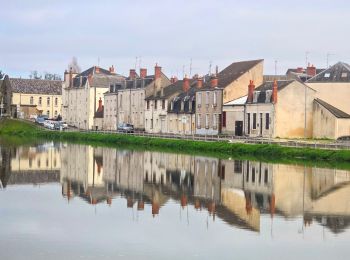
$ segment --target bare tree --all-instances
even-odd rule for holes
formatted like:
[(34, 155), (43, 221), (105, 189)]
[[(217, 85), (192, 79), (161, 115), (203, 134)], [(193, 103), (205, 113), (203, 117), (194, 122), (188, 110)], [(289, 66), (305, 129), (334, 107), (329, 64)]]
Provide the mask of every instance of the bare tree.
[(0, 70), (0, 80), (4, 78), (5, 74)]
[(62, 80), (60, 75), (47, 72), (44, 72), (44, 79), (49, 80)]
[(32, 70), (29, 76), (30, 79), (41, 79), (42, 77), (43, 76), (39, 74), (38, 71), (34, 70), (33, 72)]
[(72, 57), (72, 59), (70, 63), (68, 65), (68, 72), (72, 67), (72, 71), (75, 73), (80, 73), (81, 71), (80, 66), (78, 64), (77, 59), (76, 57)]

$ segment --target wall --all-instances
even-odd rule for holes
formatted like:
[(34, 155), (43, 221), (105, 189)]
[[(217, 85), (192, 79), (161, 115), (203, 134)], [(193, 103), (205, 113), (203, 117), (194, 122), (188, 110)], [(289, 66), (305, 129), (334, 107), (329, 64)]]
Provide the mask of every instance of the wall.
[[(222, 107), (222, 89), (216, 89), (205, 90), (201, 90), (196, 92), (196, 120), (195, 124), (196, 128), (196, 134), (203, 135), (215, 135), (219, 133), (221, 121)], [(216, 117), (216, 127), (213, 123), (213, 118), (214, 114)], [(214, 103), (214, 91), (217, 97), (216, 100), (216, 106)], [(206, 115), (208, 115), (208, 123), (206, 126)], [(208, 104), (207, 101), (207, 95), (209, 95)], [(198, 120), (200, 120), (200, 125), (198, 124)]]
[(196, 126), (195, 123), (195, 114), (186, 114), (182, 113), (178, 114), (172, 113), (168, 113), (167, 118), (168, 128), (168, 132), (170, 133), (191, 135), (195, 133)]
[(320, 98), (320, 99), (349, 114), (350, 114), (350, 103), (348, 99), (350, 95), (350, 83), (306, 83), (308, 86), (317, 91), (316, 96), (316, 98)]
[[(42, 114), (47, 115), (51, 118), (61, 115), (62, 100), (62, 96), (60, 95), (55, 95), (33, 94), (12, 93), (12, 99), (11, 103), (16, 106), (17, 104), (22, 105), (36, 105), (36, 108), (43, 111)], [(31, 97), (33, 97), (33, 104), (31, 104), (30, 99), (31, 101)], [(40, 97), (42, 101), (40, 105), (39, 101)], [(50, 100), (48, 105), (47, 101), (48, 97)], [(57, 100), (57, 105), (55, 102), (56, 98)], [(39, 110), (38, 112), (35, 114), (39, 114)]]
[[(275, 124), (274, 121), (275, 113), (274, 108), (275, 106), (271, 103), (258, 103), (256, 104), (247, 104), (246, 107), (245, 120), (244, 125), (245, 125), (244, 129), (244, 134), (248, 135), (252, 137), (262, 136), (265, 137), (272, 137), (274, 133), (274, 128)], [(248, 134), (248, 114), (250, 114), (250, 134)], [(256, 127), (254, 130), (253, 125), (254, 127), (253, 120), (253, 115), (256, 114)], [(269, 119), (269, 126), (267, 130), (266, 128), (266, 119), (268, 113)], [(262, 125), (260, 124), (261, 118), (262, 116)], [(262, 135), (261, 132), (261, 126), (262, 128)]]
[[(162, 108), (162, 100), (149, 100), (149, 109), (147, 109), (147, 101), (145, 101), (145, 130), (146, 132), (155, 133), (168, 133), (168, 124), (167, 120), (168, 100), (172, 100), (172, 96), (166, 99), (164, 108)], [(157, 102), (157, 108), (155, 108), (155, 102)], [(152, 120), (153, 122), (153, 128), (152, 125)]]
[(227, 86), (225, 87), (223, 95), (223, 102), (225, 103), (233, 100), (243, 96), (247, 94), (248, 90), (249, 81), (253, 79), (255, 86), (260, 86), (263, 82), (263, 61), (261, 61), (261, 62), (242, 75), (236, 80)]
[(105, 100), (104, 107), (104, 112), (103, 129), (110, 130), (117, 130), (118, 121), (118, 97), (117, 93), (106, 93), (104, 96), (104, 102)]

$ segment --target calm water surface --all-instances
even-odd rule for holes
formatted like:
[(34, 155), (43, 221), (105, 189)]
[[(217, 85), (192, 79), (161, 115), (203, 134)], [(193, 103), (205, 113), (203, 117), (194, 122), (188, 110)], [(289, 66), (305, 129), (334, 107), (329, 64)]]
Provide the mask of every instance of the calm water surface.
[(137, 258), (166, 259), (173, 258), (194, 259), (350, 259), (350, 172), (343, 170), (276, 164), (253, 161), (227, 160), (200, 156), (94, 147), (85, 145), (47, 143), (33, 146), (1, 146), (0, 187), (0, 259), (113, 259), (118, 258), (133, 259)]

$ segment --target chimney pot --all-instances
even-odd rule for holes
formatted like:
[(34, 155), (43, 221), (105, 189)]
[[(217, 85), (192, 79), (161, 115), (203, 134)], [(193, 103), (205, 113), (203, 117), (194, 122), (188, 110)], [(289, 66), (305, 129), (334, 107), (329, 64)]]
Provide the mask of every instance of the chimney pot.
[(156, 62), (155, 69), (155, 80), (159, 79), (160, 77), (161, 79), (161, 68)]
[(115, 70), (113, 64), (109, 69), (110, 73), (115, 73)]
[(211, 89), (212, 88), (218, 87), (218, 78), (216, 76), (212, 76), (210, 80)]
[(188, 91), (190, 87), (190, 83), (189, 78), (187, 78), (186, 74), (183, 80), (183, 90), (184, 92), (188, 92)]
[(306, 72), (308, 76), (313, 77), (316, 75), (316, 67), (314, 65), (310, 66), (310, 64), (307, 68), (307, 71)]
[(98, 74), (100, 73), (100, 68), (97, 66), (95, 66), (95, 73)]
[(248, 94), (247, 101), (248, 103), (252, 103), (253, 101), (253, 95), (255, 87), (253, 80), (250, 80), (250, 82), (248, 86)]
[(147, 69), (145, 68), (140, 68), (140, 76), (141, 78), (145, 78), (147, 75)]
[(136, 79), (136, 73), (135, 69), (130, 69), (129, 76), (130, 79)]
[(202, 77), (198, 77), (197, 80), (197, 88), (200, 89), (203, 87), (203, 78)]
[(277, 102), (277, 97), (278, 85), (277, 80), (274, 80), (273, 84), (272, 95), (272, 103), (276, 104)]

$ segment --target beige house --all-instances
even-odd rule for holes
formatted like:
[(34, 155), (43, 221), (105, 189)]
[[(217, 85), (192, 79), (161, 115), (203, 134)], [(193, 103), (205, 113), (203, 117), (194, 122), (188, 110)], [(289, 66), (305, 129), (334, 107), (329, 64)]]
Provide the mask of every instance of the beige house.
[(226, 122), (223, 130), (225, 133), (239, 136), (244, 135), (252, 137), (264, 137), (273, 138), (277, 137), (290, 138), (312, 137), (313, 125), (313, 103), (315, 91), (301, 82), (294, 80), (281, 80), (272, 82), (265, 82), (256, 89), (253, 80), (248, 86), (248, 95), (241, 98), (225, 104)]
[(221, 131), (222, 109), (223, 93), (223, 89), (218, 87), (218, 80), (216, 76), (212, 76), (210, 80), (210, 86), (201, 88), (196, 91), (196, 98), (195, 96), (196, 104), (196, 119), (195, 126), (196, 128), (195, 133), (199, 135), (218, 135)]
[(320, 99), (314, 99), (313, 116), (313, 138), (325, 138), (336, 139), (342, 136), (350, 136), (350, 115), (342, 111)]
[(109, 92), (105, 93), (105, 113), (104, 128), (115, 130), (118, 124), (125, 123), (133, 124), (135, 129), (141, 130), (145, 130), (145, 98), (151, 95), (156, 91), (170, 84), (170, 82), (166, 75), (161, 72), (161, 66), (155, 65), (154, 75), (147, 75), (147, 71), (144, 67), (140, 69), (140, 76), (137, 75), (134, 69), (131, 69), (129, 76), (125, 81), (110, 86)]
[(123, 76), (114, 73), (114, 68), (112, 67), (108, 70), (103, 69), (95, 66), (79, 74), (74, 75), (73, 71), (65, 72), (65, 80), (63, 84), (63, 118), (69, 125), (83, 129), (95, 129), (101, 122), (96, 125), (94, 123), (94, 115), (97, 110), (99, 99), (104, 103), (104, 93), (109, 90), (111, 84), (119, 83), (123, 80)]
[(10, 78), (6, 75), (2, 84), (3, 100), (3, 113), (8, 114), (14, 117), (25, 118), (33, 118), (39, 115), (46, 115), (50, 118), (54, 118), (61, 114), (62, 92), (62, 81), (53, 80)]
[(167, 86), (163, 86), (145, 99), (145, 131), (151, 133), (168, 133), (170, 130), (168, 123), (168, 109), (171, 102), (174, 98), (183, 91), (183, 81), (179, 80)]

